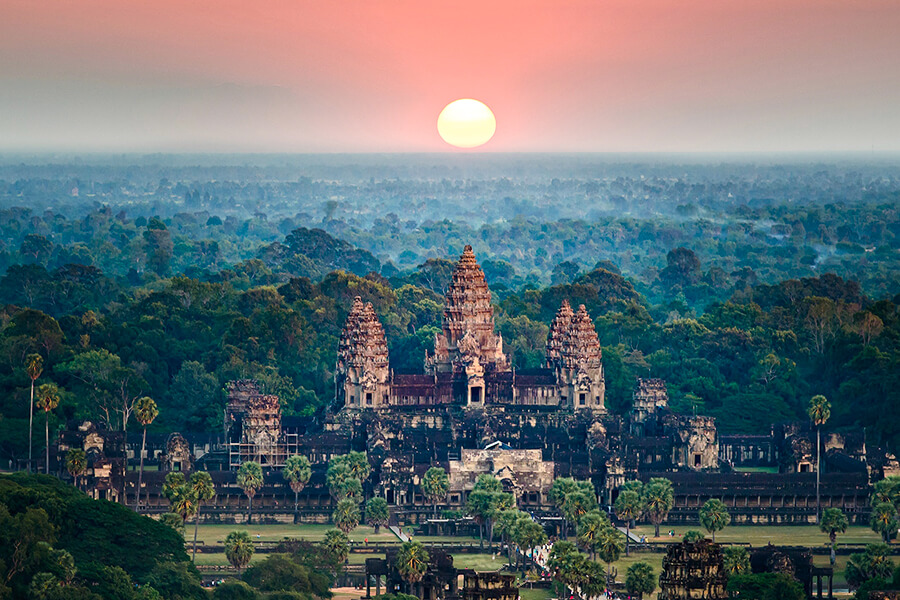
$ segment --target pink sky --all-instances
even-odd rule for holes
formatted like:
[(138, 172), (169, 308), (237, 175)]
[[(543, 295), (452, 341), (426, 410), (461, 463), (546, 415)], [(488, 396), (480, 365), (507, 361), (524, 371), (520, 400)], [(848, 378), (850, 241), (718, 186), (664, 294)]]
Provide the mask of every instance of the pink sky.
[(710, 152), (714, 151), (900, 151), (900, 3), (896, 0), (694, 0), (492, 0), (433, 2), (425, 0), (244, 0), (71, 1), (4, 0), (0, 13), (0, 150), (83, 150), (299, 152), (446, 151), (434, 123), (445, 103), (470, 96), (489, 104), (498, 118), (497, 135), (482, 151)]

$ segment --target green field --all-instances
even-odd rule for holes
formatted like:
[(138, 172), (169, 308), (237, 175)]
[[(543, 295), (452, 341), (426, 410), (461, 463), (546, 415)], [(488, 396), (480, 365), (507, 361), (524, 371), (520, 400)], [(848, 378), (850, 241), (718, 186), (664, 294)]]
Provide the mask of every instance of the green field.
[[(321, 524), (249, 524), (201, 524), (198, 533), (198, 543), (202, 542), (211, 545), (222, 544), (229, 532), (236, 531), (245, 531), (249, 533), (254, 541), (280, 541), (286, 538), (303, 539), (310, 541), (319, 541), (323, 539), (326, 531), (335, 528), (331, 525)], [(351, 541), (363, 542), (367, 538), (370, 542), (379, 541), (397, 541), (397, 537), (388, 529), (383, 527), (377, 536), (374, 532), (374, 528), (367, 526), (359, 526), (350, 533)], [(185, 531), (185, 539), (190, 544), (193, 539), (193, 527), (188, 526)]]
[[(222, 543), (231, 531), (247, 531), (254, 541), (281, 541), (287, 538), (319, 541), (324, 538), (325, 532), (335, 527), (327, 524), (236, 524), (200, 524), (198, 534), (198, 542), (216, 546)], [(351, 541), (362, 542), (367, 539), (371, 542), (395, 542), (399, 540), (387, 527), (382, 527), (377, 536), (372, 527), (360, 525), (349, 534)], [(423, 536), (414, 535), (412, 539), (423, 542), (478, 542), (478, 537)], [(194, 527), (189, 523), (185, 530), (185, 539), (190, 544), (193, 539)], [(409, 530), (405, 526), (404, 533)]]
[[(739, 526), (730, 526), (716, 533), (716, 541), (726, 543), (747, 543), (755, 547), (769, 544), (812, 547), (829, 545), (828, 536), (813, 525), (803, 526), (780, 526), (743, 525)], [(663, 524), (660, 528), (661, 538), (653, 538), (654, 529), (652, 525), (641, 525), (630, 530), (638, 536), (646, 535), (649, 542), (680, 542), (683, 534), (690, 529), (698, 530), (710, 537), (700, 526), (672, 526)], [(880, 535), (863, 526), (850, 526), (845, 534), (838, 535), (838, 543), (854, 544), (875, 543), (880, 541)], [(677, 534), (672, 538), (666, 534), (672, 528)]]

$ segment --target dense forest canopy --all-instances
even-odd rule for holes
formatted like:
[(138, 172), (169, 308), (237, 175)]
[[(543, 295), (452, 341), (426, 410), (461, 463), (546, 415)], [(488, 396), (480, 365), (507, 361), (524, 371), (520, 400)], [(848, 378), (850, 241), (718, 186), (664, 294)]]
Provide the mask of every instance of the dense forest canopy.
[(26, 446), (30, 380), (24, 362), (31, 352), (43, 356), (43, 369), (37, 384), (52, 382), (61, 387), (61, 406), (49, 416), (52, 429), (73, 418), (87, 418), (121, 430), (124, 406), (132, 399), (149, 394), (160, 406), (157, 430), (206, 431), (220, 429), (226, 380), (257, 377), (267, 391), (281, 395), (287, 414), (311, 414), (333, 399), (332, 377), (339, 330), (354, 295), (372, 302), (386, 330), (394, 370), (418, 370), (440, 324), (443, 292), (463, 244), (472, 243), (493, 291), (498, 327), (516, 368), (540, 366), (549, 322), (563, 298), (588, 307), (602, 341), (610, 410), (621, 412), (629, 408), (635, 376), (666, 378), (675, 410), (712, 414), (724, 432), (760, 432), (774, 421), (803, 418), (810, 395), (823, 393), (834, 403), (833, 428), (867, 427), (870, 442), (900, 447), (898, 313), (900, 286), (900, 178), (895, 164), (831, 163), (703, 165), (694, 163), (638, 164), (569, 159), (492, 158), (492, 169), (453, 159), (444, 166), (421, 159), (360, 160), (261, 158), (257, 166), (227, 161), (191, 166), (183, 159), (156, 157), (138, 166), (121, 159), (84, 163), (0, 163), (0, 458), (20, 458)]

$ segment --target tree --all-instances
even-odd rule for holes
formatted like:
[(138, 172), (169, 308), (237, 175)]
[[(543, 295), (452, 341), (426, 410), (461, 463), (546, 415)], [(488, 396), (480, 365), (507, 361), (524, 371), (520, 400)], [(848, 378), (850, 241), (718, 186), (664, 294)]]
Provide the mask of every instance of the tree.
[(191, 476), (188, 485), (193, 496), (196, 502), (195, 521), (195, 527), (192, 552), (192, 561), (195, 561), (200, 512), (202, 503), (215, 497), (216, 491), (211, 476), (206, 471), (195, 471)]
[(626, 527), (625, 555), (629, 556), (630, 528), (632, 522), (640, 517), (643, 509), (641, 499), (637, 492), (626, 490), (620, 492), (614, 504), (615, 511), (618, 518), (625, 521)]
[(582, 517), (576, 529), (576, 537), (578, 545), (593, 556), (596, 552), (596, 548), (601, 532), (605, 529), (611, 527), (609, 519), (598, 511), (591, 511)]
[(749, 554), (746, 548), (739, 546), (726, 546), (723, 551), (723, 562), (724, 568), (729, 576), (742, 574), (750, 572), (750, 565)]
[(563, 527), (563, 537), (567, 537), (568, 525), (563, 509), (563, 505), (568, 494), (577, 490), (577, 484), (573, 478), (566, 477), (564, 478), (558, 478), (554, 480), (548, 492), (548, 498), (554, 505), (563, 517), (564, 522)]
[(806, 600), (807, 596), (802, 586), (790, 573), (745, 573), (733, 575), (729, 577), (726, 589), (730, 597), (741, 598), (751, 598), (757, 600)]
[(87, 456), (83, 449), (79, 448), (70, 448), (66, 455), (66, 469), (73, 478), (73, 481), (76, 487), (79, 487), (78, 482), (78, 478), (84, 474), (87, 468)]
[(712, 541), (715, 542), (715, 532), (723, 529), (730, 523), (730, 516), (724, 503), (718, 499), (711, 499), (706, 501), (699, 511), (699, 515), (700, 521), (704, 528), (712, 534)]
[(407, 541), (402, 544), (397, 553), (395, 565), (403, 579), (407, 581), (410, 587), (421, 580), (428, 568), (428, 564), (430, 560), (430, 556), (423, 546), (419, 542), (411, 541)]
[(543, 526), (533, 520), (526, 516), (518, 521), (513, 531), (513, 539), (523, 555), (533, 556), (533, 552), (535, 547), (543, 545), (547, 542), (547, 536)]
[(695, 530), (689, 530), (684, 533), (682, 538), (683, 542), (691, 543), (695, 543), (704, 540), (705, 536), (699, 531)]
[(359, 523), (360, 517), (360, 513), (358, 505), (356, 501), (350, 498), (346, 498), (338, 502), (335, 510), (332, 515), (332, 519), (335, 525), (343, 532), (348, 535)]
[(674, 493), (671, 481), (665, 478), (651, 478), (648, 483), (644, 486), (642, 501), (645, 513), (654, 526), (655, 530), (654, 537), (659, 537), (659, 528), (661, 523), (664, 522), (674, 505)]
[(651, 565), (645, 562), (637, 562), (628, 567), (625, 582), (625, 587), (630, 595), (637, 595), (639, 599), (642, 599), (644, 594), (652, 594), (656, 589), (656, 577), (653, 569)]
[(433, 505), (434, 516), (437, 518), (437, 503), (445, 498), (449, 490), (449, 477), (443, 468), (439, 467), (431, 467), (426, 472), (421, 483), (422, 491), (425, 496)]
[(298, 494), (306, 485), (311, 477), (311, 468), (309, 460), (305, 456), (299, 455), (291, 455), (286, 461), (282, 473), (283, 478), (288, 482), (295, 496), (295, 501), (294, 510), (296, 515), (298, 508)]
[(198, 506), (198, 502), (193, 490), (187, 482), (172, 489), (171, 504), (171, 511), (180, 515), (186, 523), (188, 518), (196, 514)]
[(821, 428), (827, 421), (830, 417), (830, 413), (831, 403), (822, 395), (816, 395), (811, 398), (808, 410), (808, 414), (810, 418), (816, 426), (817, 439), (816, 452), (816, 493), (817, 499), (816, 506), (817, 510), (816, 515), (816, 523), (820, 524), (820, 475), (821, 465), (820, 461), (821, 441)]
[(474, 518), (479, 527), (480, 546), (483, 551), (484, 530), (484, 526), (492, 511), (493, 493), (477, 489), (469, 494), (466, 503), (466, 513)]
[(900, 475), (891, 475), (875, 483), (871, 501), (873, 505), (885, 502), (893, 504), (896, 508), (900, 508)]
[(337, 501), (352, 497), (362, 496), (362, 487), (359, 479), (352, 476), (350, 466), (344, 461), (338, 461), (339, 457), (335, 457), (330, 463), (326, 475), (326, 483), (333, 498)]
[[(613, 577), (612, 563), (618, 561), (624, 549), (621, 531), (610, 525), (603, 528), (599, 533), (596, 546), (596, 551), (598, 556), (603, 562), (607, 563), (607, 573)], [(607, 588), (611, 588), (611, 582), (607, 580)]]
[(331, 529), (326, 532), (321, 544), (326, 553), (333, 559), (335, 564), (343, 564), (347, 559), (349, 555), (349, 537), (343, 532), (336, 529)]
[(871, 518), (871, 527), (873, 531), (881, 534), (884, 543), (890, 543), (891, 534), (897, 532), (898, 526), (897, 511), (893, 504), (886, 502), (882, 502), (873, 507)]
[(838, 533), (843, 533), (847, 530), (849, 523), (845, 514), (838, 508), (827, 508), (824, 512), (821, 519), (820, 526), (821, 531), (829, 535), (830, 545), (830, 561), (833, 568), (836, 559), (835, 552), (836, 542)]
[(135, 498), (135, 510), (137, 511), (139, 507), (140, 498), (142, 487), (142, 481), (147, 428), (155, 419), (159, 413), (157, 406), (154, 400), (149, 397), (145, 396), (137, 401), (135, 405), (135, 415), (138, 421), (143, 427), (142, 443), (139, 466), (139, 478)]
[(891, 548), (885, 543), (867, 544), (865, 552), (851, 554), (845, 573), (848, 584), (853, 588), (858, 587), (867, 581), (874, 579), (889, 579), (895, 567), (891, 557)]
[(390, 515), (388, 505), (385, 499), (378, 497), (373, 497), (367, 501), (365, 508), (365, 516), (367, 524), (374, 527), (375, 534), (378, 534), (381, 526), (385, 526), (388, 524)]
[(567, 494), (562, 508), (564, 516), (567, 522), (577, 525), (583, 515), (597, 508), (596, 498), (592, 495), (579, 490)]
[(30, 472), (32, 468), (32, 444), (34, 396), (35, 382), (41, 375), (43, 368), (43, 357), (39, 354), (33, 353), (27, 355), (25, 361), (25, 369), (31, 383), (29, 413), (29, 427), (28, 436), (29, 444), (28, 463), (27, 470)]
[(145, 388), (147, 384), (133, 369), (123, 366), (120, 357), (104, 349), (98, 349), (81, 353), (57, 368), (60, 372), (69, 374), (83, 386), (85, 395), (89, 397), (102, 422), (111, 430), (127, 431), (127, 424), (139, 395), (139, 391)]
[(170, 527), (183, 536), (185, 528), (184, 520), (179, 513), (172, 512), (162, 513), (160, 517), (160, 522)]
[(45, 473), (49, 475), (49, 453), (50, 449), (49, 438), (49, 416), (51, 411), (56, 409), (60, 401), (60, 395), (58, 387), (52, 383), (47, 383), (39, 386), (38, 393), (37, 406), (45, 412)]
[(262, 469), (259, 463), (252, 461), (242, 463), (237, 473), (237, 484), (243, 491), (248, 498), (248, 524), (252, 519), (252, 501), (253, 497), (258, 490), (262, 488), (264, 480)]
[(249, 534), (244, 531), (234, 531), (229, 533), (225, 540), (225, 551), (226, 557), (231, 565), (237, 569), (239, 574), (249, 563), (254, 552), (254, 548)]

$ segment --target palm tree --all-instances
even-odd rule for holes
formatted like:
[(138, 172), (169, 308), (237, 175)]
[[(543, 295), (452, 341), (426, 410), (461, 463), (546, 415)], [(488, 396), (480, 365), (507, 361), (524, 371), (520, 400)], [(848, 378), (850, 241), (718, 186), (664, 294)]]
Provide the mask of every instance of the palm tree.
[(237, 569), (239, 574), (244, 567), (249, 563), (254, 552), (254, 548), (249, 534), (244, 531), (235, 531), (229, 533), (225, 541), (225, 551), (226, 557), (230, 563)]
[(367, 501), (365, 508), (365, 516), (367, 524), (374, 527), (374, 531), (376, 535), (380, 532), (380, 527), (388, 524), (389, 520), (389, 511), (387, 503), (385, 499), (378, 497), (373, 497)]
[(263, 473), (259, 463), (252, 461), (242, 463), (237, 473), (237, 484), (244, 492), (248, 499), (248, 525), (252, 520), (252, 499), (255, 494), (263, 485)]
[(705, 537), (700, 531), (694, 530), (689, 530), (684, 533), (682, 538), (683, 542), (692, 543), (696, 543), (705, 539)]
[(671, 481), (665, 478), (651, 478), (649, 482), (644, 486), (642, 502), (645, 513), (654, 525), (655, 529), (655, 537), (659, 538), (659, 526), (667, 517), (674, 505), (674, 493)]
[(548, 498), (554, 505), (561, 514), (563, 518), (563, 537), (566, 538), (568, 531), (568, 525), (563, 508), (567, 495), (578, 490), (577, 485), (573, 478), (566, 477), (564, 478), (558, 478), (554, 480), (548, 492)]
[(816, 490), (817, 496), (816, 511), (816, 523), (820, 524), (820, 474), (821, 426), (825, 424), (830, 417), (830, 411), (831, 405), (824, 395), (816, 395), (811, 398), (808, 410), (808, 414), (810, 418), (816, 426), (817, 439), (816, 452)]
[(724, 503), (718, 499), (709, 499), (701, 508), (699, 512), (700, 523), (712, 534), (712, 541), (715, 542), (715, 532), (724, 529), (730, 521), (730, 516)]
[(402, 544), (397, 553), (395, 565), (403, 579), (407, 581), (411, 588), (413, 584), (421, 580), (428, 568), (428, 564), (430, 560), (430, 556), (423, 546), (419, 542), (409, 541)]
[(172, 512), (180, 515), (186, 523), (188, 518), (195, 515), (197, 510), (198, 501), (190, 485), (186, 483), (174, 489), (172, 493), (171, 506)]
[(890, 535), (898, 529), (897, 512), (893, 504), (886, 502), (876, 504), (873, 508), (871, 518), (871, 527), (873, 531), (880, 533), (885, 544), (890, 544)]
[(192, 560), (195, 561), (199, 522), (200, 511), (202, 502), (212, 499), (215, 495), (216, 491), (211, 476), (206, 471), (196, 471), (191, 476), (188, 485), (196, 501), (195, 522), (195, 528), (193, 541)]
[(37, 406), (45, 411), (45, 444), (46, 448), (45, 455), (45, 473), (49, 475), (49, 413), (59, 405), (60, 399), (59, 389), (54, 383), (46, 383), (38, 387), (38, 395)]
[(746, 548), (739, 546), (726, 546), (723, 551), (723, 565), (727, 574), (730, 576), (749, 572), (750, 568), (749, 554)]
[(421, 486), (424, 494), (427, 499), (431, 501), (433, 505), (434, 517), (437, 518), (437, 503), (445, 498), (449, 490), (449, 477), (443, 468), (439, 467), (431, 467), (426, 472), (422, 479)]
[(640, 496), (634, 491), (626, 490), (619, 493), (614, 505), (615, 512), (618, 518), (625, 521), (626, 527), (625, 556), (629, 556), (630, 533), (631, 522), (640, 517), (643, 508)]
[(145, 396), (136, 401), (134, 413), (137, 419), (143, 427), (143, 433), (140, 457), (139, 478), (135, 501), (135, 510), (138, 511), (142, 484), (142, 480), (147, 428), (155, 419), (159, 413), (157, 406), (154, 400)]
[(356, 501), (350, 498), (346, 498), (338, 502), (335, 510), (332, 515), (333, 522), (341, 531), (348, 535), (359, 523), (360, 517), (360, 513), (358, 505)]
[(306, 485), (311, 477), (311, 469), (310, 462), (305, 456), (299, 455), (291, 455), (286, 461), (282, 473), (283, 478), (288, 481), (291, 488), (295, 495), (295, 504), (294, 508), (295, 514), (295, 523), (298, 507), (298, 497), (299, 493)]
[(29, 442), (29, 449), (27, 469), (30, 473), (32, 464), (32, 440), (33, 418), (34, 396), (35, 383), (42, 373), (43, 363), (43, 359), (41, 355), (34, 353), (27, 355), (25, 359), (25, 369), (27, 374), (31, 381), (30, 401), (29, 412), (29, 430), (28, 434)]
[(602, 514), (598, 511), (591, 511), (582, 516), (576, 530), (576, 539), (579, 546), (586, 551), (593, 557), (595, 553), (598, 539), (603, 530), (611, 526), (609, 520)]
[(637, 562), (628, 567), (626, 576), (625, 585), (626, 589), (631, 596), (637, 595), (639, 600), (642, 599), (644, 594), (652, 594), (656, 588), (656, 579), (655, 574), (651, 565), (645, 562)]
[(622, 535), (620, 531), (611, 525), (601, 530), (598, 537), (596, 547), (597, 554), (601, 560), (607, 564), (607, 590), (611, 585), (609, 577), (613, 575), (612, 567), (612, 563), (618, 561), (624, 549), (624, 545), (621, 539)]
[(836, 559), (835, 554), (836, 539), (838, 533), (843, 533), (847, 530), (849, 523), (845, 514), (838, 508), (827, 508), (823, 513), (820, 525), (821, 532), (828, 533), (831, 547), (830, 556), (830, 560), (833, 568)]
[(73, 478), (76, 488), (80, 488), (78, 482), (78, 478), (86, 472), (87, 466), (87, 457), (85, 451), (79, 448), (71, 448), (66, 455), (66, 469)]
[(328, 554), (334, 559), (336, 564), (339, 565), (345, 562), (349, 555), (349, 537), (344, 533), (336, 529), (331, 529), (326, 532), (321, 544)]

